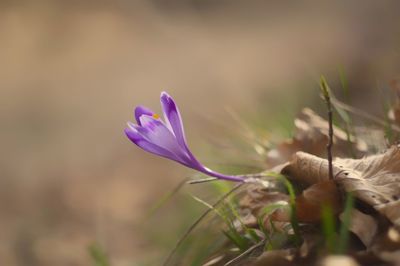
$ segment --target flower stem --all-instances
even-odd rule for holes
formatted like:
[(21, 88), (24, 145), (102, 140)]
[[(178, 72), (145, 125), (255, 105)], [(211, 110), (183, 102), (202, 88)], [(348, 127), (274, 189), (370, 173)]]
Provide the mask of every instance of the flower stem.
[(207, 168), (206, 168), (204, 172), (206, 174), (210, 176), (215, 177), (219, 179), (224, 180), (236, 182), (243, 182), (245, 181), (242, 177), (229, 175), (225, 175), (217, 172), (215, 172)]

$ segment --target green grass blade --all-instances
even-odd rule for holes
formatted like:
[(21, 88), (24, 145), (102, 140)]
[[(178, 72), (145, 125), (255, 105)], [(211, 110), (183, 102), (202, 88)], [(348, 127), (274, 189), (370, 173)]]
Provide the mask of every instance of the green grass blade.
[(289, 180), (286, 177), (282, 176), (280, 178), (283, 182), (288, 191), (290, 199), (290, 206), (291, 210), (290, 215), (290, 222), (292, 226), (294, 233), (294, 240), (296, 245), (299, 246), (301, 243), (301, 237), (296, 212), (296, 201), (295, 203), (296, 197), (295, 192), (293, 187)]
[(335, 242), (335, 220), (333, 214), (333, 212), (331, 206), (327, 205), (323, 205), (322, 210), (322, 226), (323, 232), (325, 239), (326, 246), (328, 250), (328, 252), (332, 253), (334, 252)]
[(214, 211), (220, 218), (224, 220), (224, 222), (229, 223), (229, 218), (226, 216), (215, 207), (212, 205), (197, 197), (193, 195), (190, 195), (193, 199), (200, 203), (204, 205), (208, 208)]
[(343, 214), (343, 218), (339, 233), (339, 240), (336, 251), (338, 254), (342, 254), (346, 252), (348, 246), (349, 232), (349, 228), (351, 221), (351, 212), (353, 208), (354, 204), (354, 198), (352, 194), (348, 192), (346, 199)]
[(249, 247), (249, 240), (244, 237), (232, 226), (227, 230), (223, 232), (228, 239), (237, 247), (243, 252), (244, 251)]

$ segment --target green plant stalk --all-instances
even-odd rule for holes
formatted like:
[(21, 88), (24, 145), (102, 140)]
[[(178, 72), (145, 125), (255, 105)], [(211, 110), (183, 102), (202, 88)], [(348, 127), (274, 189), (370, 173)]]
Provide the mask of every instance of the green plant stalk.
[(283, 178), (283, 181), (288, 191), (290, 199), (290, 206), (291, 210), (290, 215), (290, 222), (292, 226), (294, 233), (294, 240), (296, 245), (300, 247), (301, 241), (299, 226), (296, 213), (296, 204), (295, 200), (296, 198), (295, 193), (293, 187), (289, 181), (285, 178)]
[(322, 208), (322, 228), (325, 239), (326, 246), (328, 250), (329, 254), (334, 252), (335, 242), (335, 221), (332, 210), (331, 206), (327, 205), (323, 205)]
[(265, 243), (264, 250), (268, 250), (266, 249), (270, 246), (272, 246), (272, 242), (270, 234), (272, 233), (270, 232), (268, 232), (264, 225), (263, 220), (260, 216), (257, 220), (259, 227), (263, 233), (265, 237)]
[(239, 248), (242, 252), (246, 250), (249, 246), (249, 244), (246, 238), (242, 237), (236, 230), (233, 225), (229, 225), (229, 230), (225, 231), (222, 231), (227, 238)]
[(354, 204), (354, 198), (352, 194), (348, 193), (346, 197), (345, 203), (345, 207), (343, 213), (343, 218), (339, 233), (339, 241), (337, 246), (336, 253), (341, 254), (345, 253), (347, 249), (348, 245), (349, 233), (349, 228), (351, 221), (351, 212), (353, 208)]

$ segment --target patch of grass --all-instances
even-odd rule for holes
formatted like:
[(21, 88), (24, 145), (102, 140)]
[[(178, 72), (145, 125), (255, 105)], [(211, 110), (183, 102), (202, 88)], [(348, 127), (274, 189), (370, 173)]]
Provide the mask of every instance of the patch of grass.
[[(165, 260), (163, 265), (175, 265), (174, 262), (178, 259), (182, 262), (184, 257), (190, 257), (184, 249), (190, 246), (190, 253), (202, 252), (201, 248), (195, 248), (192, 243), (187, 243), (194, 240), (190, 237), (195, 230), (199, 226), (201, 222), (206, 220), (209, 215), (216, 207), (221, 205), (227, 198), (240, 188), (241, 188), (243, 184), (238, 184), (226, 193), (221, 196), (213, 205), (211, 205), (203, 201), (203, 203), (206, 203), (207, 208), (191, 225), (184, 233), (177, 242), (173, 249), (169, 253)], [(208, 234), (201, 233), (206, 239)], [(194, 244), (199, 242), (197, 237)], [(196, 258), (202, 255), (197, 254), (195, 254)], [(212, 243), (215, 244), (215, 242)]]
[(282, 182), (286, 189), (289, 195), (290, 217), (290, 223), (292, 228), (294, 232), (294, 242), (296, 246), (300, 246), (301, 242), (302, 242), (300, 233), (298, 220), (296, 214), (296, 197), (295, 190), (293, 186), (289, 180), (283, 175), (278, 173), (273, 172), (269, 172), (265, 174), (268, 176), (275, 177), (278, 181)]
[[(228, 229), (223, 231), (223, 232), (227, 238), (231, 240), (241, 251), (243, 251), (247, 250), (250, 246), (250, 242), (248, 238), (242, 233), (238, 230), (234, 224), (234, 222), (231, 217), (224, 212), (222, 212), (218, 209), (199, 198), (195, 196), (192, 195), (192, 198), (204, 205), (215, 212), (224, 222), (227, 225)], [(241, 224), (241, 226), (244, 230), (246, 232), (250, 230), (242, 223), (242, 222), (238, 214), (237, 213), (233, 216), (238, 219)], [(233, 207), (228, 205), (228, 208), (233, 211), (234, 214), (236, 211)]]

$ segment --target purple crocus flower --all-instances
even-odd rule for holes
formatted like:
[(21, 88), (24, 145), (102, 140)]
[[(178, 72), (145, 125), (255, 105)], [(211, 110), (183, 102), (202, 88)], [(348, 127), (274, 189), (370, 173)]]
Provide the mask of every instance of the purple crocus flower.
[(125, 130), (127, 137), (134, 143), (141, 148), (151, 153), (168, 158), (210, 176), (230, 181), (243, 182), (243, 178), (236, 176), (226, 175), (210, 170), (199, 162), (194, 156), (188, 147), (185, 135), (181, 116), (177, 106), (172, 98), (165, 92), (161, 92), (161, 103), (165, 122), (158, 115), (147, 108), (142, 106), (136, 107), (135, 112), (136, 124), (128, 122), (128, 126)]

